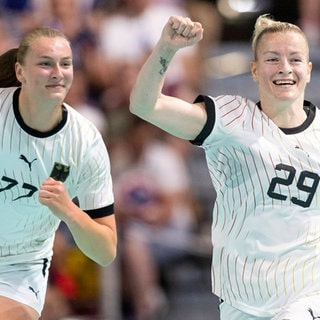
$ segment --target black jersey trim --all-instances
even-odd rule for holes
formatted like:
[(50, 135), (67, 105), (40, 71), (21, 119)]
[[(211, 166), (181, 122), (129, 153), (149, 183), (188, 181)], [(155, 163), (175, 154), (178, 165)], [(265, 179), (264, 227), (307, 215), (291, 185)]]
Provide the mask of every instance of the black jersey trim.
[(100, 218), (114, 214), (114, 204), (111, 204), (111, 205), (101, 208), (89, 210), (84, 210), (90, 217), (94, 219), (96, 218)]
[[(286, 134), (288, 135), (295, 134), (302, 132), (308, 128), (311, 125), (315, 118), (316, 112), (316, 108), (314, 104), (309, 101), (306, 101), (305, 99), (304, 103), (304, 107), (303, 107), (306, 113), (307, 117), (305, 121), (300, 125), (296, 127), (290, 128), (278, 128)], [(262, 110), (261, 106), (261, 102), (260, 101), (256, 104), (260, 110)]]
[(64, 105), (63, 107), (62, 105), (62, 119), (58, 124), (56, 127), (49, 131), (45, 132), (41, 132), (37, 130), (31, 128), (25, 124), (19, 110), (19, 96), (21, 89), (20, 87), (14, 92), (13, 97), (13, 109), (15, 116), (16, 119), (21, 128), (30, 135), (39, 138), (46, 138), (51, 136), (55, 134), (61, 130), (67, 122), (68, 112)]
[(194, 103), (204, 102), (207, 115), (207, 120), (203, 128), (199, 134), (194, 140), (190, 140), (191, 143), (198, 146), (202, 145), (204, 141), (209, 135), (213, 129), (215, 122), (215, 105), (212, 99), (207, 96), (201, 95), (200, 95), (195, 99)]

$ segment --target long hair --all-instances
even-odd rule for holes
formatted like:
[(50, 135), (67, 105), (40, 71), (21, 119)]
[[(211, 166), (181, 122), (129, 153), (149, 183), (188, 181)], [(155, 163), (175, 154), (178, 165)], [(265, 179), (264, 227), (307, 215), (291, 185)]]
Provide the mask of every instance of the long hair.
[(4, 53), (0, 56), (0, 87), (4, 88), (5, 87), (17, 87), (21, 85), (21, 83), (17, 80), (15, 70), (15, 64), (17, 61), (17, 56), (18, 48), (13, 48)]

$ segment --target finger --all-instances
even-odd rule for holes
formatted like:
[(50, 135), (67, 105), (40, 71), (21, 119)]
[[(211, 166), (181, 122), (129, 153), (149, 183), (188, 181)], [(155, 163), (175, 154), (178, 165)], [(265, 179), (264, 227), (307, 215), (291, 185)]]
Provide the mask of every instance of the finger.
[(40, 190), (39, 193), (39, 199), (42, 200), (47, 200), (51, 198), (51, 193), (44, 190)]
[(204, 31), (202, 26), (201, 23), (197, 23), (199, 22), (195, 23), (192, 31), (192, 37), (199, 37), (201, 39), (203, 36), (203, 31)]
[(173, 17), (172, 21), (171, 22), (171, 26), (175, 33), (180, 35), (186, 38), (192, 38), (200, 36), (200, 38), (201, 38), (203, 31), (203, 29), (201, 23), (197, 22), (193, 22), (190, 18), (186, 17), (187, 18), (181, 17)]
[(188, 18), (182, 18), (175, 20), (172, 25), (172, 27), (175, 31), (177, 33), (183, 35), (184, 31), (186, 33), (188, 33), (188, 30), (190, 30), (192, 25), (192, 23), (190, 19)]
[(174, 29), (177, 33), (183, 26), (183, 25), (187, 24), (185, 22), (185, 20), (188, 18), (182, 17), (174, 16), (170, 18), (170, 22), (172, 29)]
[(180, 26), (180, 28), (178, 30), (179, 33), (185, 37), (189, 37), (192, 36), (192, 32), (194, 25), (194, 23), (188, 18), (186, 18)]
[(43, 182), (42, 187), (48, 186), (52, 186), (55, 185), (56, 182), (57, 181), (51, 178), (49, 178), (47, 179)]

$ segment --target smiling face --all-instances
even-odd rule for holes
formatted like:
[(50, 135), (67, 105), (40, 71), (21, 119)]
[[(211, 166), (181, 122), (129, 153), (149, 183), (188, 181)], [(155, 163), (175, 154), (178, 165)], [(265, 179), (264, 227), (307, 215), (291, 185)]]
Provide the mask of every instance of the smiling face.
[(309, 52), (307, 42), (303, 35), (294, 31), (287, 31), (285, 32), (276, 32), (274, 33), (268, 32), (262, 35), (257, 46), (256, 56), (256, 60), (251, 63), (251, 70), (254, 81), (258, 82), (260, 97), (262, 104), (272, 105), (276, 102), (284, 102), (290, 104), (297, 102), (303, 105), (304, 94), (306, 86), (310, 79), (312, 65), (309, 61)]
[(16, 63), (16, 72), (18, 80), (22, 83), (22, 90), (34, 103), (51, 104), (57, 105), (62, 103), (72, 83), (73, 77), (72, 54), (70, 46), (67, 40), (61, 37), (49, 37), (43, 36), (34, 40), (30, 45), (23, 62), (24, 63)]

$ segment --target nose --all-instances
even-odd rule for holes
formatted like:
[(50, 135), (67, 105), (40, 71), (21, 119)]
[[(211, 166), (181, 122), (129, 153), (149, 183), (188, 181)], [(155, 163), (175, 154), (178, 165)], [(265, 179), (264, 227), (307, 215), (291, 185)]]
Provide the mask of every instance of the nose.
[(58, 63), (53, 66), (51, 75), (52, 79), (61, 79), (63, 76), (62, 69), (61, 71), (61, 67)]
[(279, 73), (282, 74), (291, 74), (292, 72), (292, 68), (290, 62), (286, 59), (282, 59), (281, 61), (280, 59), (279, 68)]

